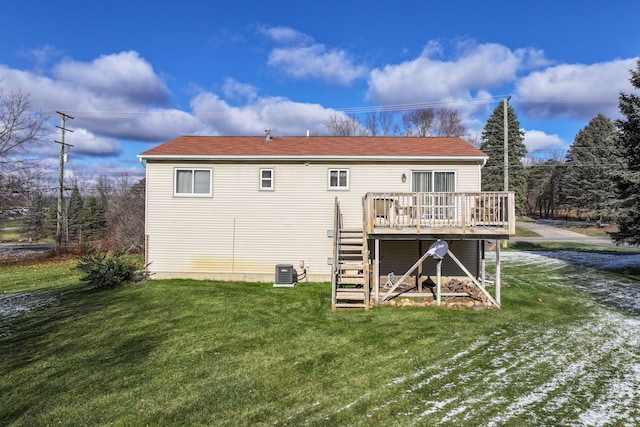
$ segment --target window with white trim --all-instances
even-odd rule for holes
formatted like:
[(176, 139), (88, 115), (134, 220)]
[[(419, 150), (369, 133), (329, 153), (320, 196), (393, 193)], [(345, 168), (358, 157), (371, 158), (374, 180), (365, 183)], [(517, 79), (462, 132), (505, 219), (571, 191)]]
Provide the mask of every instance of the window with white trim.
[(328, 176), (329, 184), (328, 186), (330, 190), (349, 190), (349, 169), (330, 169), (328, 172)]
[(175, 180), (174, 195), (179, 196), (183, 196), (204, 197), (211, 196), (211, 169), (194, 169), (180, 168), (175, 170)]
[(274, 169), (260, 169), (260, 190), (267, 190), (274, 191)]

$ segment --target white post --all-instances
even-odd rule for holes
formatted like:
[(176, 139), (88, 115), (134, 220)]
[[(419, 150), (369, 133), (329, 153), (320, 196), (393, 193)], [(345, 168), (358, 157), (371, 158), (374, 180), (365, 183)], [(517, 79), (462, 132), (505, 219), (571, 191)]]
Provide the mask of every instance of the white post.
[(436, 271), (437, 275), (436, 286), (436, 301), (438, 306), (440, 305), (441, 301), (441, 269), (442, 259), (439, 259), (437, 263), (437, 267)]
[(495, 299), (499, 307), (501, 306), (500, 294), (501, 278), (501, 264), (500, 255), (501, 251), (500, 248), (500, 244), (496, 241), (496, 271), (495, 294)]

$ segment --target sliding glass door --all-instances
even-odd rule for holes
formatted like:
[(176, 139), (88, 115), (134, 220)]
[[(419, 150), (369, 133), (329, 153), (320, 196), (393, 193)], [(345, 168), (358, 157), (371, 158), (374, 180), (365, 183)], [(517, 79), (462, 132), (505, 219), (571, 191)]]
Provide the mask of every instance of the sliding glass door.
[(451, 171), (412, 171), (412, 191), (418, 193), (423, 193), (418, 196), (419, 204), (421, 205), (422, 217), (428, 220), (434, 220), (443, 221), (455, 219), (455, 199), (450, 193), (456, 192), (456, 179), (455, 172)]

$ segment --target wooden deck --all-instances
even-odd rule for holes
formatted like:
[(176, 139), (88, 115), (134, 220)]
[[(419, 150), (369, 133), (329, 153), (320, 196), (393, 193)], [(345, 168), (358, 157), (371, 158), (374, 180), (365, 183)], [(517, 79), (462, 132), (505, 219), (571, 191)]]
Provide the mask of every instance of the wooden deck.
[(514, 194), (510, 192), (479, 192), (477, 193), (369, 193), (365, 195), (363, 205), (364, 228), (369, 236), (382, 238), (439, 237), (443, 238), (464, 237), (479, 239), (508, 239), (510, 235), (515, 235), (515, 212)]

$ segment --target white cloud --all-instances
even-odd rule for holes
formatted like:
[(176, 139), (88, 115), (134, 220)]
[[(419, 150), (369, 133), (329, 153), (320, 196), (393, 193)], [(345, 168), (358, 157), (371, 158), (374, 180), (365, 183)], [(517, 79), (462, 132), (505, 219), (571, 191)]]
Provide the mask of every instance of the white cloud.
[(563, 116), (583, 120), (588, 120), (600, 113), (611, 116), (618, 114), (618, 97), (620, 92), (629, 92), (633, 89), (629, 81), (630, 77), (629, 70), (634, 69), (636, 58), (631, 59), (619, 59), (608, 62), (587, 65), (583, 64), (561, 64), (539, 71), (535, 71), (518, 81), (516, 88), (520, 108), (529, 116), (539, 118)]
[(542, 53), (535, 50), (521, 49), (514, 52), (504, 46), (496, 44), (476, 44), (464, 42), (458, 44), (456, 56), (450, 60), (440, 60), (443, 50), (441, 45), (433, 41), (428, 43), (419, 57), (409, 61), (372, 70), (370, 74), (368, 96), (373, 102), (384, 105), (395, 104), (407, 104), (419, 102), (443, 102), (454, 99), (471, 99), (475, 91), (483, 91), (499, 87), (516, 79), (517, 72), (522, 68), (541, 61)]
[(548, 134), (539, 130), (525, 130), (524, 143), (527, 148), (529, 155), (535, 154), (537, 152), (544, 151), (550, 155), (555, 151), (564, 151), (569, 145), (556, 134)]
[(268, 64), (279, 69), (291, 77), (298, 79), (319, 79), (331, 84), (347, 86), (357, 79), (365, 76), (367, 69), (363, 66), (354, 64), (346, 51), (338, 49), (328, 50), (324, 45), (315, 44), (310, 46), (290, 47), (273, 49), (269, 56)]
[(231, 78), (227, 78), (224, 82), (222, 89), (225, 97), (228, 99), (240, 101), (245, 102), (251, 102), (258, 98), (258, 92), (257, 88), (252, 85), (244, 83), (241, 83), (236, 80)]
[(309, 36), (289, 27), (280, 26), (270, 27), (263, 26), (258, 29), (273, 41), (282, 44), (308, 44), (313, 43), (313, 39)]
[[(65, 150), (72, 155), (83, 156), (116, 156), (120, 155), (122, 151), (122, 147), (120, 143), (110, 138), (98, 136), (86, 129), (73, 127), (73, 132), (66, 132), (65, 143), (72, 145)], [(60, 150), (60, 145), (54, 142), (60, 140), (59, 134), (53, 135), (50, 141), (33, 146), (29, 152), (36, 155), (59, 156)]]
[(100, 156), (118, 156), (122, 151), (121, 144), (113, 139), (97, 136), (85, 129), (75, 129), (73, 134), (69, 135), (66, 142), (74, 145), (68, 150), (70, 154), (77, 153), (81, 155)]
[(239, 107), (232, 106), (215, 94), (208, 92), (203, 92), (192, 99), (191, 106), (194, 114), (204, 126), (197, 134), (220, 135), (261, 135), (265, 129), (271, 129), (274, 136), (295, 135), (304, 135), (308, 129), (313, 133), (321, 134), (327, 132), (323, 124), (334, 110), (327, 109), (318, 104), (298, 103), (282, 97), (271, 97), (255, 98), (252, 102)]
[(59, 80), (77, 88), (81, 91), (99, 95), (110, 98), (121, 98), (134, 105), (162, 104), (167, 102), (170, 94), (165, 85), (155, 73), (151, 65), (134, 51), (128, 51), (115, 54), (101, 56), (89, 63), (67, 60), (57, 65), (54, 70), (55, 77)]
[[(0, 79), (3, 85), (15, 90), (20, 89), (29, 93), (33, 108), (57, 119), (54, 111), (61, 110), (76, 117), (69, 125), (75, 129), (88, 129), (93, 134), (101, 137), (131, 139), (157, 142), (166, 140), (168, 135), (176, 136), (199, 128), (197, 121), (187, 113), (178, 110), (157, 108), (154, 106), (167, 104), (170, 96), (170, 92), (148, 62), (135, 53), (130, 51), (109, 55), (104, 55), (90, 62), (84, 63), (67, 59), (55, 66), (51, 76), (35, 72), (12, 69), (0, 65)], [(103, 142), (98, 145), (108, 150)]]
[(309, 36), (287, 27), (273, 27), (269, 28), (262, 28), (262, 32), (272, 40), (283, 45), (275, 48), (269, 53), (268, 65), (277, 69), (281, 72), (290, 77), (303, 80), (314, 79), (320, 80), (330, 84), (348, 86), (358, 79), (366, 76), (367, 70), (365, 66), (356, 64), (347, 51), (337, 48), (328, 48), (324, 45), (317, 43)]
[(162, 105), (167, 103), (170, 95), (168, 90), (146, 61), (142, 59), (133, 51), (101, 57), (90, 63), (83, 63), (67, 60), (55, 67), (53, 75), (49, 76), (34, 72), (12, 69), (0, 65), (0, 79), (4, 86), (14, 89), (20, 89), (29, 93), (33, 105), (40, 111), (66, 110), (80, 112), (113, 111), (140, 111), (153, 105)]

